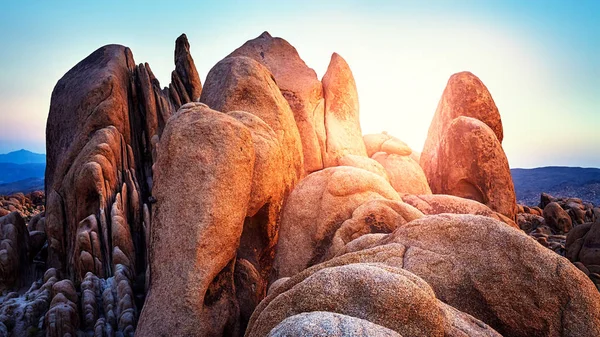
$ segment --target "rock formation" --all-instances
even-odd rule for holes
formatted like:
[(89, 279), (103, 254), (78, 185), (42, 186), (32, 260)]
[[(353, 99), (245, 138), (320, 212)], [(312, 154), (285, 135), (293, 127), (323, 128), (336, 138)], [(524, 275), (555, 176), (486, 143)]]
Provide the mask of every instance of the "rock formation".
[(130, 49), (113, 44), (100, 48), (67, 72), (54, 88), (47, 125), (47, 151), (46, 192), (0, 197), (0, 336), (291, 336), (600, 336), (600, 228), (600, 210), (575, 198), (557, 198), (543, 194), (538, 206), (516, 205), (507, 159), (501, 145), (503, 134), (499, 113), (486, 87), (470, 72), (452, 75), (434, 116), (422, 156), (390, 134), (361, 135), (357, 88), (348, 64), (335, 52), (321, 83), (288, 42), (265, 33), (241, 46), (210, 69), (203, 89), (185, 34), (176, 39), (171, 83), (162, 89), (148, 64), (135, 65)]
[(338, 166), (338, 159), (348, 154), (365, 156), (367, 154), (361, 131), (359, 120), (359, 108), (358, 95), (355, 82), (350, 68), (344, 59), (334, 52), (326, 72), (322, 79), (325, 102), (325, 115), (326, 149), (323, 156), (324, 167)]
[(251, 58), (265, 66), (271, 73), (276, 84), (292, 110), (301, 139), (304, 161), (305, 172), (309, 173), (323, 168), (323, 157), (325, 150), (325, 129), (323, 88), (314, 70), (308, 67), (300, 57), (296, 49), (284, 39), (277, 37), (273, 38), (268, 32), (264, 32), (258, 37), (249, 41), (231, 53), (228, 57), (243, 56)]
[(427, 139), (420, 157), (420, 164), (424, 171), (432, 191), (437, 194), (449, 194), (472, 199), (484, 203), (494, 210), (514, 220), (516, 213), (516, 198), (507, 160), (501, 145), (503, 134), (502, 124), (498, 110), (488, 90), (478, 78), (468, 71), (452, 75), (448, 82), (429, 128)]
[(321, 261), (325, 257), (334, 234), (344, 221), (352, 217), (352, 212), (363, 203), (375, 199), (384, 199), (399, 200), (400, 198), (387, 181), (377, 174), (357, 168), (345, 166), (339, 166), (325, 169), (311, 174), (301, 181), (290, 195), (283, 210), (279, 238), (274, 265), (275, 272), (274, 279), (293, 275), (312, 265)]
[(262, 119), (277, 134), (278, 140), (282, 147), (284, 171), (286, 186), (289, 192), (304, 174), (304, 170), (301, 139), (290, 107), (280, 91), (267, 68), (251, 58), (245, 57), (227, 57), (218, 63), (212, 68), (207, 76), (203, 92), (200, 101), (206, 104), (211, 108), (221, 112), (242, 111), (248, 112)]
[(422, 158), (421, 163), (426, 168), (427, 178), (434, 193), (453, 195), (478, 201), (511, 219), (515, 219), (516, 211), (516, 199), (508, 162), (498, 139), (491, 128), (477, 119), (462, 116), (456, 118), (447, 126), (436, 150), (434, 161), (429, 163)]
[(251, 134), (243, 124), (233, 118), (198, 103), (184, 106), (170, 119), (159, 143), (158, 157), (155, 166), (155, 183), (153, 194), (157, 201), (154, 211), (149, 245), (150, 252), (151, 288), (140, 318), (138, 336), (170, 335), (174, 330), (183, 335), (208, 336), (236, 334), (238, 310), (234, 292), (233, 275), (236, 254), (250, 197), (255, 155)]

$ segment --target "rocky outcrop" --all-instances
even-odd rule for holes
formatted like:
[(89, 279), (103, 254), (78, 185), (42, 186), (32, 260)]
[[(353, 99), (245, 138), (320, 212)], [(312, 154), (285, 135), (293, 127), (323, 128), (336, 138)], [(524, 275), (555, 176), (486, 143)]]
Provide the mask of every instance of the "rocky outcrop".
[(0, 293), (12, 289), (17, 289), (21, 287), (30, 285), (35, 279), (34, 272), (32, 268), (32, 259), (34, 254), (30, 253), (29, 233), (24, 220), (16, 211), (0, 218)]
[(600, 208), (595, 208), (595, 221), (590, 223), (586, 223), (575, 226), (568, 234), (566, 238), (565, 248), (566, 252), (566, 257), (585, 273), (594, 283), (600, 292), (600, 249), (597, 247), (600, 247)]
[(278, 244), (274, 264), (274, 279), (287, 276), (291, 276), (310, 266), (319, 262), (325, 257), (335, 233), (346, 219), (350, 219), (355, 209), (362, 204), (372, 199), (382, 199), (399, 200), (399, 197), (387, 181), (377, 174), (364, 170), (347, 166), (339, 166), (322, 170), (311, 174), (301, 181), (290, 195), (283, 210)]
[[(104, 46), (83, 60), (61, 78), (53, 91), (46, 132), (47, 148), (46, 191), (47, 195), (45, 216), (32, 220), (30, 229), (42, 229), (48, 237), (48, 266), (57, 268), (62, 275), (72, 282), (77, 292), (85, 284), (93, 283), (97, 297), (110, 296), (100, 301), (92, 302), (83, 297), (66, 300), (55, 297), (46, 318), (56, 320), (60, 324), (68, 319), (74, 320), (67, 330), (51, 330), (56, 334), (101, 331), (132, 335), (136, 326), (137, 310), (144, 302), (147, 269), (146, 240), (151, 211), (153, 179), (152, 165), (156, 159), (156, 146), (168, 119), (181, 104), (200, 98), (201, 84), (190, 53), (186, 36), (182, 35), (176, 41), (175, 66), (170, 87), (161, 89), (148, 64), (135, 65), (131, 51), (125, 47), (117, 45)], [(96, 314), (84, 322), (83, 318), (75, 315), (84, 300)], [(31, 232), (32, 241), (40, 241), (40, 234)], [(74, 314), (68, 308), (74, 306)]]
[(142, 311), (137, 336), (169, 335), (175, 332), (184, 335), (206, 336), (231, 335), (237, 333), (238, 308), (234, 290), (233, 275), (236, 252), (239, 243), (250, 195), (255, 156), (251, 133), (244, 125), (233, 118), (198, 103), (184, 106), (169, 120), (159, 144), (158, 158), (155, 167), (155, 184), (153, 194), (157, 201), (154, 211), (149, 243), (150, 251), (151, 284), (148, 297)]
[(304, 169), (307, 174), (323, 168), (323, 154), (325, 150), (325, 134), (323, 89), (321, 83), (318, 79), (314, 70), (308, 67), (300, 57), (296, 49), (284, 39), (277, 37), (272, 37), (268, 32), (264, 32), (258, 37), (249, 41), (231, 53), (228, 57), (243, 56), (251, 58), (265, 66), (271, 73), (276, 84), (292, 110), (301, 140), (304, 160)]
[[(253, 314), (246, 336), (260, 336), (278, 333), (297, 315), (311, 315), (315, 318), (314, 329), (324, 323), (318, 317), (329, 317), (335, 313), (343, 315), (345, 323), (360, 330), (365, 329), (383, 332), (387, 335), (418, 336), (460, 336), (459, 330), (469, 331), (471, 336), (500, 336), (489, 327), (476, 319), (447, 306), (436, 298), (434, 291), (420, 278), (402, 268), (393, 267), (384, 263), (358, 263), (342, 257), (310, 268), (289, 279), (266, 298)], [(316, 316), (313, 312), (326, 312)]]
[(493, 218), (501, 221), (510, 226), (518, 229), (519, 227), (515, 222), (498, 213), (493, 211), (485, 205), (476, 201), (450, 195), (436, 194), (428, 194), (424, 195), (403, 195), (402, 200), (408, 204), (411, 205), (427, 215), (433, 215), (445, 213), (481, 215)]
[(43, 191), (35, 191), (27, 194), (17, 193), (7, 196), (0, 196), (0, 217), (4, 216), (16, 211), (28, 222), (35, 217), (40, 218), (44, 216), (44, 210), (45, 196)]
[(503, 137), (502, 122), (497, 108), (488, 90), (478, 78), (468, 71), (452, 75), (448, 82), (431, 123), (423, 150), (420, 157), (420, 164), (424, 171), (432, 191), (436, 194), (449, 194), (472, 199), (483, 203), (514, 221), (516, 213), (516, 198), (507, 160), (501, 145)]
[(446, 130), (455, 118), (462, 116), (478, 119), (491, 128), (498, 141), (501, 143), (503, 139), (503, 130), (502, 123), (499, 112), (491, 95), (481, 80), (470, 72), (461, 72), (451, 76), (442, 95), (429, 128), (426, 141), (421, 156), (421, 165), (424, 169), (427, 176), (430, 174), (429, 170), (435, 167), (437, 150)]
[(267, 68), (249, 57), (227, 57), (215, 65), (208, 74), (200, 101), (206, 104), (211, 108), (221, 112), (242, 111), (248, 112), (258, 117), (271, 127), (277, 136), (282, 148), (285, 181), (288, 192), (294, 187), (297, 182), (304, 174), (304, 169), (301, 138), (290, 107), (280, 91)]
[[(444, 302), (487, 323), (503, 335), (518, 336), (595, 336), (600, 329), (600, 295), (583, 273), (563, 258), (541, 246), (521, 232), (490, 218), (476, 215), (458, 215), (444, 214), (415, 220), (399, 228), (393, 233), (372, 244), (370, 248), (341, 256), (326, 263), (343, 260), (364, 263), (383, 262), (406, 269), (426, 281)], [(486, 247), (485, 254), (479, 249), (482, 245)]]
[(566, 233), (570, 231), (572, 227), (572, 221), (568, 214), (557, 202), (551, 202), (547, 205), (546, 205), (543, 211), (543, 216), (546, 224), (556, 232), (559, 233)]
[(418, 163), (409, 156), (405, 156), (396, 154), (390, 154), (383, 152), (377, 152), (371, 157), (384, 167), (390, 179), (390, 183), (397, 192), (403, 194), (431, 194), (431, 190), (428, 183), (427, 179)]
[(344, 59), (336, 53), (333, 53), (327, 71), (322, 79), (325, 102), (325, 124), (326, 140), (325, 151), (323, 155), (324, 167), (338, 166), (338, 159), (348, 154), (366, 156), (367, 152), (365, 146), (362, 136), (359, 119), (359, 108), (358, 95), (355, 82), (350, 68)]
[[(425, 161), (427, 177), (432, 191), (437, 194), (448, 194), (470, 199), (480, 202), (511, 219), (514, 219), (517, 211), (515, 194), (508, 163), (501, 145), (493, 130), (479, 120), (468, 117), (457, 117), (447, 127), (437, 147), (434, 159), (430, 162)], [(421, 165), (425, 164), (422, 158)]]
[[(600, 294), (591, 283), (600, 281), (600, 264), (593, 206), (576, 199), (559, 199), (544, 194), (539, 207), (516, 206), (506, 159), (501, 146), (502, 128), (498, 112), (484, 85), (470, 73), (453, 75), (438, 107), (422, 159), (398, 139), (385, 133), (361, 136), (356, 85), (347, 63), (335, 53), (321, 84), (288, 42), (265, 33), (237, 49), (211, 69), (203, 89), (185, 34), (177, 38), (170, 86), (162, 89), (148, 64), (135, 64), (130, 49), (116, 45), (102, 47), (71, 69), (57, 84), (52, 96), (47, 132), (46, 202), (43, 208), (43, 195), (14, 195), (0, 199), (0, 336), (143, 336), (166, 335), (222, 336), (311, 335), (471, 336), (600, 336)], [(519, 225), (529, 236), (514, 228), (515, 213)]]

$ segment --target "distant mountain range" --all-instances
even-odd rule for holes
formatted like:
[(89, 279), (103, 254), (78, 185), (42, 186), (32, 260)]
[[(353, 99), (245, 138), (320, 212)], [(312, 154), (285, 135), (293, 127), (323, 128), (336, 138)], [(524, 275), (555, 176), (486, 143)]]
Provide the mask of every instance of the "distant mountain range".
[(40, 154), (24, 150), (20, 150), (4, 154), (0, 154), (0, 195), (6, 195), (18, 192), (28, 193), (32, 191), (44, 189), (44, 178), (46, 163), (46, 155)]
[[(531, 169), (524, 169), (516, 168), (511, 170), (518, 203), (526, 205), (537, 205), (542, 192), (558, 197), (576, 197), (600, 206), (600, 169), (596, 168), (562, 167), (542, 167)], [(6, 195), (18, 192), (28, 193), (32, 191), (44, 189), (44, 177), (46, 162), (46, 155), (35, 153), (25, 150), (21, 150), (0, 155), (0, 195)]]
[(588, 202), (592, 202), (596, 206), (600, 205), (600, 169), (596, 168), (564, 167), (543, 167), (531, 169), (510, 169), (515, 187), (518, 203), (526, 205), (537, 205), (540, 200), (540, 194), (544, 192), (556, 197), (576, 197)]
[(46, 154), (39, 154), (22, 149), (17, 151), (16, 151), (5, 154), (0, 154), (0, 163), (25, 164), (46, 164)]

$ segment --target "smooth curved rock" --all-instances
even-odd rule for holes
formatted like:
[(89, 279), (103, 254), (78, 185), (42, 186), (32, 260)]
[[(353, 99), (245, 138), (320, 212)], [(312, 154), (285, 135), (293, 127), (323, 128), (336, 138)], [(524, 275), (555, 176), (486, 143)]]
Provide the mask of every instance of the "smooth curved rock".
[(297, 336), (319, 336), (321, 337), (334, 336), (340, 337), (345, 336), (361, 336), (402, 337), (396, 332), (363, 319), (335, 313), (320, 311), (314, 311), (291, 316), (285, 319), (269, 332), (268, 337), (274, 337)]
[(380, 163), (373, 159), (368, 157), (361, 156), (349, 154), (342, 157), (338, 160), (338, 166), (350, 166), (370, 171), (379, 175), (389, 182), (389, 178), (387, 173), (384, 167)]
[(428, 194), (426, 195), (403, 195), (402, 200), (416, 208), (427, 215), (433, 215), (445, 213), (481, 215), (493, 218), (501, 221), (512, 227), (519, 229), (518, 225), (513, 221), (492, 210), (488, 207), (480, 202), (451, 195), (435, 194)]
[(515, 192), (507, 159), (501, 145), (493, 131), (484, 123), (476, 119), (468, 117), (457, 117), (447, 128), (437, 148), (436, 156), (425, 170), (432, 192), (436, 194), (448, 194), (478, 201), (484, 204), (514, 221), (517, 209)]
[(259, 63), (249, 57), (227, 57), (219, 62), (212, 68), (207, 76), (200, 101), (215, 110), (224, 112), (237, 111), (245, 111), (255, 115), (260, 118), (273, 129), (281, 146), (283, 157), (284, 172), (280, 173), (286, 177), (286, 186), (289, 193), (304, 174), (304, 169), (301, 138), (292, 111), (288, 103), (282, 95), (269, 70)]
[(356, 208), (368, 200), (381, 199), (400, 200), (399, 196), (387, 182), (381, 176), (365, 170), (346, 166), (339, 166), (322, 170), (311, 174), (301, 181), (290, 195), (282, 212), (281, 226), (274, 264), (274, 279), (293, 275), (309, 266), (321, 262), (328, 250), (335, 232), (345, 220), (349, 219)]
[(403, 268), (419, 276), (431, 286), (440, 300), (488, 324), (503, 335), (514, 336), (596, 336), (600, 331), (600, 294), (588, 278), (567, 260), (540, 245), (521, 231), (508, 227), (496, 220), (484, 216), (443, 214), (421, 218), (398, 228), (395, 232), (372, 244), (370, 248), (348, 253), (324, 263), (330, 265), (383, 262), (390, 265)]
[(345, 60), (338, 53), (333, 53), (327, 70), (322, 80), (325, 102), (325, 119), (326, 142), (325, 151), (323, 155), (324, 167), (338, 166), (338, 159), (348, 154), (367, 156), (366, 148), (362, 136), (359, 118), (359, 108), (358, 95), (355, 82), (351, 71)]
[(158, 158), (155, 167), (155, 185), (152, 193), (157, 200), (152, 218), (150, 244), (151, 283), (149, 293), (142, 311), (136, 335), (141, 336), (169, 335), (175, 332), (182, 335), (209, 336), (219, 336), (223, 334), (236, 334), (238, 310), (233, 283), (233, 268), (250, 197), (255, 156), (251, 133), (243, 124), (225, 114), (212, 110), (200, 103), (184, 105), (168, 122), (159, 144)]
[(266, 31), (256, 38), (248, 41), (231, 53), (228, 57), (242, 56), (249, 57), (265, 66), (271, 73), (283, 96), (287, 101), (293, 113), (302, 143), (302, 148), (304, 159), (304, 166), (306, 174), (323, 168), (323, 162), (322, 153), (325, 147), (325, 133), (323, 87), (318, 79), (314, 70), (308, 67), (300, 57), (296, 49), (284, 39), (272, 36)]
[(470, 72), (460, 72), (451, 76), (442, 95), (429, 128), (426, 141), (421, 155), (421, 159), (420, 163), (428, 177), (430, 174), (429, 170), (435, 165), (439, 145), (444, 135), (446, 130), (455, 118), (462, 116), (478, 119), (491, 128), (498, 141), (501, 143), (503, 139), (503, 128), (499, 112), (491, 95), (481, 80)]
[(543, 215), (545, 223), (557, 233), (566, 233), (570, 231), (572, 227), (572, 221), (569, 215), (558, 203), (554, 202), (549, 202), (543, 210)]
[(390, 183), (398, 193), (419, 194), (431, 194), (431, 190), (422, 169), (417, 162), (408, 156), (394, 154), (390, 154), (383, 152), (377, 152), (371, 157), (384, 167), (390, 179)]
[(329, 259), (345, 248), (348, 243), (366, 234), (383, 233), (392, 233), (396, 228), (416, 219), (422, 218), (424, 215), (419, 210), (408, 204), (400, 201), (376, 199), (364, 203), (355, 209), (351, 218), (343, 222), (334, 235), (327, 255)]
[(364, 135), (363, 138), (367, 151), (367, 155), (371, 157), (378, 152), (384, 152), (390, 154), (396, 154), (402, 156), (410, 156), (413, 152), (411, 148), (405, 143), (399, 139), (390, 135), (386, 132), (378, 134), (372, 134)]

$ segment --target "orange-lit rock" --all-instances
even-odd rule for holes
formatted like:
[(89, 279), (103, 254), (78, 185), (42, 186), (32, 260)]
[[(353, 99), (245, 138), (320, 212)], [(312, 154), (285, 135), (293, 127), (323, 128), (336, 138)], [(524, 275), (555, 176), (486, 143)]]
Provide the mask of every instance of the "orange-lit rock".
[(366, 148), (363, 139), (359, 119), (359, 104), (355, 81), (349, 66), (343, 58), (335, 52), (331, 58), (327, 71), (322, 79), (325, 102), (325, 120), (326, 142), (325, 151), (323, 155), (324, 167), (338, 166), (338, 159), (348, 154), (367, 156)]
[(398, 193), (419, 194), (430, 194), (431, 190), (422, 169), (417, 162), (413, 160), (410, 156), (406, 155), (391, 154), (383, 152), (377, 152), (371, 157), (384, 167), (390, 179), (390, 183)]
[(437, 194), (449, 194), (478, 201), (511, 219), (515, 219), (516, 211), (516, 198), (507, 158), (498, 139), (492, 130), (484, 123), (476, 119), (468, 117), (457, 117), (446, 129), (438, 145), (435, 156), (425, 171), (432, 191)]
[(174, 334), (211, 336), (236, 334), (238, 312), (233, 281), (234, 264), (250, 197), (255, 156), (251, 133), (242, 123), (227, 115), (210, 109), (199, 103), (184, 106), (169, 120), (159, 144), (158, 158), (155, 167), (155, 183), (153, 194), (157, 201), (153, 215), (150, 239), (151, 288), (141, 314), (136, 336), (170, 335)]
[(244, 111), (256, 115), (272, 128), (275, 133), (282, 148), (283, 162), (285, 172), (280, 173), (285, 177), (286, 186), (289, 192), (304, 174), (304, 169), (301, 139), (292, 110), (280, 91), (267, 68), (253, 59), (246, 57), (227, 57), (219, 62), (212, 68), (207, 76), (200, 100), (211, 108), (221, 112)]
[(290, 195), (283, 210), (278, 244), (274, 264), (274, 279), (282, 277), (291, 276), (307, 267), (319, 262), (324, 258), (335, 232), (346, 219), (350, 219), (355, 209), (368, 200), (381, 199), (399, 200), (398, 194), (383, 177), (371, 172), (349, 166), (339, 166), (322, 170), (311, 174), (301, 181)]
[(258, 37), (248, 41), (228, 56), (244, 56), (249, 57), (264, 65), (271, 73), (283, 96), (289, 104), (293, 112), (302, 143), (305, 171), (309, 173), (323, 168), (323, 161), (322, 154), (325, 150), (325, 132), (324, 109), (323, 88), (314, 70), (308, 67), (300, 57), (295, 48), (285, 40), (277, 37), (273, 38), (267, 31)]

